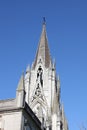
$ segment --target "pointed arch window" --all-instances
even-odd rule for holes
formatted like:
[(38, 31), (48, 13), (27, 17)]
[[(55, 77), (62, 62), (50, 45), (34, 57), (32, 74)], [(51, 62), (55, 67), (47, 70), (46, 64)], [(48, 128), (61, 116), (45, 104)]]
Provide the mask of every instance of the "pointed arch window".
[(42, 88), (43, 86), (43, 70), (41, 66), (40, 65), (37, 71), (37, 79), (41, 84)]

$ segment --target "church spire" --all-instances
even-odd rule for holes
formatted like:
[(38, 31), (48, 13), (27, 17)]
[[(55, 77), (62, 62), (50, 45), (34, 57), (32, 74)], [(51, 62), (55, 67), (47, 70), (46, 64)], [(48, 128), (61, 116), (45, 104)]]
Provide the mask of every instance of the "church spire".
[(34, 67), (35, 69), (36, 65), (41, 58), (46, 68), (48, 68), (50, 66), (51, 60), (50, 54), (49, 50), (47, 37), (46, 30), (46, 23), (45, 18), (43, 18), (43, 22), (42, 31), (40, 39), (38, 48), (35, 61), (34, 64), (33, 68)]

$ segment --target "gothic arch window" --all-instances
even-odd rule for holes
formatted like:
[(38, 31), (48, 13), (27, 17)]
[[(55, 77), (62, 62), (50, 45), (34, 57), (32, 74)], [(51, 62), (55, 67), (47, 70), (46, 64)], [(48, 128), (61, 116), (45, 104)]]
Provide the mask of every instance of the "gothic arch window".
[(37, 71), (37, 79), (41, 84), (42, 88), (43, 86), (43, 70), (41, 66), (40, 65)]

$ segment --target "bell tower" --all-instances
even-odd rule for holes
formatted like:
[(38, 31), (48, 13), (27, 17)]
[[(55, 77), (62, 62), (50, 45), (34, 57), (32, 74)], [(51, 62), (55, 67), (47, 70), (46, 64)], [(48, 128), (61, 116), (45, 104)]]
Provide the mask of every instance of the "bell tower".
[(41, 37), (40, 38), (37, 51), (36, 56), (31, 68), (28, 66), (26, 70), (25, 79), (25, 85), (26, 97), (26, 101), (36, 115), (42, 123), (46, 130), (63, 130), (62, 128), (63, 123), (62, 122), (62, 111), (60, 101), (60, 80), (58, 75), (58, 78), (57, 78), (55, 66), (55, 63), (52, 62), (49, 49), (46, 30), (46, 25), (45, 18), (43, 21)]

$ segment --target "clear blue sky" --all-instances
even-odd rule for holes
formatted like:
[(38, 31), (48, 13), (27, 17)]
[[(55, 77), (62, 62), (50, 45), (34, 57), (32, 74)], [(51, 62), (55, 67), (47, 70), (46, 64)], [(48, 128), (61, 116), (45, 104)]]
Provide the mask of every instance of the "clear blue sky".
[(79, 128), (83, 123), (87, 126), (87, 0), (0, 0), (0, 99), (15, 98), (16, 90), (18, 82), (23, 70), (25, 70), (28, 64), (31, 65), (34, 59), (36, 51), (42, 28), (42, 17), (46, 16), (46, 22), (48, 39), (52, 58), (55, 58), (56, 62), (56, 66), (57, 74), (60, 74), (61, 84), (61, 99), (64, 104), (66, 116), (69, 123), (70, 130), (79, 130)]

